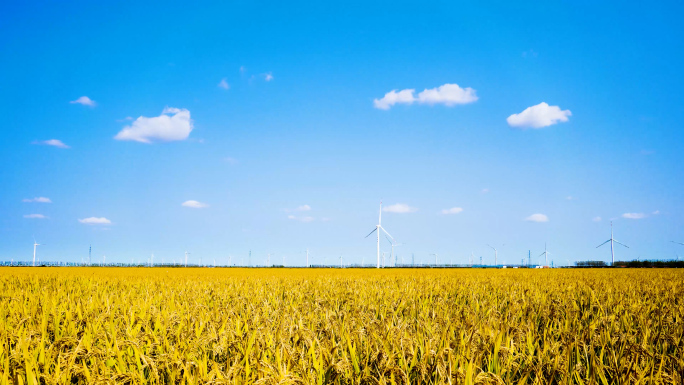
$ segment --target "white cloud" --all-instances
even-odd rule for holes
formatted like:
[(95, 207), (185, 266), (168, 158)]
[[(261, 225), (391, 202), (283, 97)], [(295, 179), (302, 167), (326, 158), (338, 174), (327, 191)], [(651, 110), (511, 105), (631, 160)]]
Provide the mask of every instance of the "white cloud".
[(427, 104), (431, 105), (438, 104), (442, 104), (446, 106), (453, 106), (459, 104), (466, 104), (474, 102), (479, 99), (476, 95), (476, 91), (470, 87), (462, 88), (456, 84), (447, 84), (434, 88), (425, 90), (414, 96), (415, 89), (406, 89), (399, 91), (393, 90), (385, 94), (383, 98), (379, 99), (374, 99), (374, 104), (375, 108), (386, 110), (390, 109), (394, 104), (411, 104), (415, 102), (422, 104)]
[(91, 225), (104, 225), (111, 224), (110, 220), (104, 217), (88, 217), (90, 218), (79, 219), (77, 220), (81, 223)]
[(223, 78), (218, 84), (217, 86), (220, 88), (227, 90), (231, 87), (230, 86), (228, 83), (226, 78)]
[(469, 87), (464, 89), (455, 84), (444, 84), (444, 85), (431, 89), (426, 89), (418, 94), (417, 102), (425, 104), (443, 104), (447, 106), (452, 106), (458, 104), (466, 104), (474, 102), (478, 100), (475, 90)]
[(601, 221), (603, 219), (599, 216), (595, 216), (597, 217), (592, 218), (592, 221), (597, 222)]
[(568, 122), (568, 117), (572, 115), (570, 110), (562, 110), (557, 106), (549, 106), (547, 103), (543, 102), (539, 104), (528, 108), (518, 114), (512, 114), (507, 119), (508, 124), (512, 127), (524, 129), (529, 128), (538, 129), (559, 123), (560, 122)]
[(247, 70), (248, 69), (244, 66), (240, 66), (239, 70), (241, 74), (244, 74)]
[(293, 215), (288, 215), (288, 219), (293, 220), (295, 220), (303, 222), (311, 222), (315, 220), (315, 218), (310, 216), (304, 216), (300, 217)]
[(29, 202), (46, 203), (52, 203), (51, 199), (50, 199), (46, 197), (33, 197), (35, 198), (23, 199), (22, 198), (22, 202), (31, 203)]
[(656, 210), (652, 212), (652, 215), (659, 215), (660, 213), (660, 211), (658, 210)]
[(28, 214), (23, 216), (24, 218), (33, 219), (47, 219), (47, 217), (41, 214)]
[(385, 94), (385, 96), (381, 99), (374, 99), (374, 106), (379, 109), (386, 110), (390, 109), (393, 105), (398, 103), (405, 104), (409, 104), (414, 103), (415, 99), (413, 94), (415, 90), (413, 89), (407, 89), (397, 92), (395, 89)]
[(384, 213), (385, 212), (396, 213), (409, 213), (416, 212), (418, 209), (402, 203), (398, 203), (396, 204), (387, 206), (383, 208)]
[(483, 188), (481, 191), (482, 194), (486, 194), (489, 193), (490, 190), (487, 188)]
[(196, 209), (209, 207), (209, 205), (195, 200), (189, 200), (182, 203), (182, 207), (196, 208)]
[(301, 205), (296, 208), (292, 209), (287, 209), (289, 208), (284, 209), (285, 212), (293, 212), (310, 211), (311, 209), (311, 207), (307, 204), (303, 204), (305, 205)]
[(166, 107), (160, 116), (156, 117), (146, 117), (140, 116), (128, 126), (125, 127), (113, 138), (117, 140), (128, 140), (146, 143), (150, 143), (154, 141), (178, 141), (187, 139), (193, 128), (193, 122), (190, 117), (190, 111), (186, 109), (182, 109)]
[(71, 148), (60, 140), (56, 139), (48, 139), (50, 140), (40, 141), (36, 141), (32, 142), (32, 144), (41, 145), (46, 145), (66, 149)]
[(464, 210), (460, 207), (454, 207), (449, 209), (444, 209), (440, 212), (443, 214), (457, 214), (462, 212)]
[(78, 104), (94, 107), (98, 104), (93, 100), (91, 99), (87, 96), (82, 96), (77, 99), (68, 103), (74, 104)]
[(566, 200), (576, 200), (576, 198), (572, 196), (568, 196), (567, 195)]
[(626, 213), (622, 214), (622, 217), (628, 219), (642, 219), (646, 217), (646, 215), (642, 213)]
[(272, 74), (272, 73), (269, 72), (264, 75), (264, 80), (267, 82), (269, 82), (273, 80), (274, 78)]
[(133, 118), (129, 116), (126, 117), (122, 119), (118, 119), (115, 121), (119, 122), (122, 122), (129, 121), (133, 120)]
[(538, 214), (533, 214), (524, 219), (527, 221), (536, 222), (542, 223), (540, 222), (548, 222), (549, 220), (547, 216), (543, 214), (537, 213)]

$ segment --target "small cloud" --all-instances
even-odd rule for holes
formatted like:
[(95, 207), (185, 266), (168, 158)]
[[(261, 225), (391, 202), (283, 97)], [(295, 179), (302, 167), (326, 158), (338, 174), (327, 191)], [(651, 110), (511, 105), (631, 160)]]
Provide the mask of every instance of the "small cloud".
[(229, 85), (226, 78), (223, 78), (218, 84), (217, 86), (220, 88), (227, 90), (231, 87)]
[(592, 221), (597, 222), (599, 222), (603, 219), (599, 216), (595, 216), (597, 217), (592, 218)]
[(442, 104), (449, 107), (459, 104), (466, 104), (474, 102), (479, 99), (476, 95), (476, 91), (470, 87), (462, 88), (456, 84), (447, 84), (434, 88), (425, 90), (414, 96), (415, 89), (406, 89), (399, 91), (393, 90), (385, 94), (383, 98), (379, 99), (374, 99), (374, 107), (380, 109), (387, 110), (396, 104), (411, 104), (415, 102), (429, 105)]
[(35, 141), (31, 143), (33, 144), (40, 145), (44, 145), (67, 149), (71, 147), (67, 145), (60, 140), (56, 139), (49, 139), (51, 140), (39, 141)]
[(396, 204), (387, 206), (383, 208), (384, 213), (385, 212), (394, 213), (401, 213), (399, 214), (416, 212), (418, 209), (402, 203), (398, 203)]
[(225, 157), (223, 160), (229, 164), (231, 165), (235, 165), (239, 163), (240, 162), (236, 159), (231, 157)]
[(310, 211), (311, 209), (311, 207), (307, 204), (303, 204), (305, 205), (301, 205), (294, 209), (284, 209), (285, 212), (295, 212)]
[(197, 209), (209, 207), (209, 205), (195, 200), (189, 200), (182, 203), (183, 208), (184, 207), (195, 208)]
[(576, 200), (576, 198), (572, 196), (568, 196), (567, 195), (566, 200)]
[(77, 220), (81, 223), (91, 225), (106, 225), (111, 224), (110, 220), (104, 217), (88, 217), (90, 218), (79, 219)]
[(245, 72), (246, 74), (247, 68), (245, 66), (240, 66), (239, 71), (242, 76)]
[(444, 84), (444, 85), (431, 89), (426, 89), (418, 94), (417, 102), (424, 104), (428, 104), (432, 105), (437, 104), (443, 104), (450, 107), (459, 104), (466, 104), (474, 102), (478, 100), (475, 90), (469, 87), (464, 89), (455, 84)]
[(264, 74), (264, 80), (267, 82), (269, 82), (273, 80), (274, 78), (271, 72)]
[(386, 93), (384, 97), (380, 99), (374, 99), (374, 104), (375, 108), (385, 110), (389, 110), (393, 105), (398, 104), (410, 104), (414, 102), (414, 89), (406, 89), (398, 92), (395, 90)]
[(33, 197), (35, 198), (22, 199), (22, 202), (28, 203), (32, 202), (43, 203), (52, 203), (51, 199), (50, 199), (46, 197)]
[(483, 188), (481, 191), (482, 194), (486, 194), (489, 193), (490, 190), (487, 188)]
[(658, 210), (656, 210), (652, 212), (652, 215), (659, 215), (660, 213), (660, 211)]
[(445, 209), (441, 210), (441, 213), (446, 215), (451, 214), (457, 214), (462, 212), (464, 210), (460, 207), (452, 207), (454, 208)]
[(533, 214), (525, 218), (525, 221), (536, 222), (540, 223), (549, 221), (548, 217), (546, 215), (537, 213), (538, 214)]
[(296, 220), (302, 222), (311, 222), (315, 220), (315, 218), (310, 216), (304, 216), (300, 217), (293, 215), (288, 215), (288, 219), (292, 220)]
[(88, 106), (93, 107), (94, 107), (98, 104), (93, 100), (91, 99), (87, 96), (82, 96), (77, 99), (68, 103), (73, 104), (79, 104)]
[(642, 219), (646, 217), (646, 215), (642, 213), (624, 213), (623, 215), (622, 213), (622, 218), (631, 219)]
[(122, 119), (118, 119), (115, 121), (119, 122), (122, 122), (129, 121), (133, 120), (133, 118), (129, 116), (126, 117)]
[(568, 121), (568, 117), (572, 115), (570, 110), (561, 110), (559, 106), (549, 106), (547, 103), (543, 102), (535, 106), (529, 107), (519, 114), (512, 114), (507, 119), (509, 126), (522, 129), (530, 128), (537, 129)]
[(139, 117), (128, 126), (124, 127), (113, 139), (120, 140), (135, 141), (143, 143), (151, 143), (154, 141), (178, 141), (187, 139), (193, 128), (193, 122), (190, 117), (190, 111), (185, 109), (165, 107), (160, 116), (154, 117)]
[(24, 218), (33, 219), (47, 219), (47, 217), (41, 214), (28, 214), (23, 216)]

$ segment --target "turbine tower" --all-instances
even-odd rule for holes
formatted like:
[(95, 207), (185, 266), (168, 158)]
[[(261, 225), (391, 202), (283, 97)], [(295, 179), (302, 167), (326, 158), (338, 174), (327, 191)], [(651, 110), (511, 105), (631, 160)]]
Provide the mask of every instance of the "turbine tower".
[(34, 242), (33, 247), (34, 245), (33, 254), (33, 266), (35, 266), (36, 260), (36, 250), (37, 246), (41, 245), (36, 242), (35, 238), (34, 237)]
[(429, 255), (434, 255), (435, 257), (435, 266), (437, 266), (438, 262), (438, 254), (434, 253)]
[(390, 261), (394, 260), (395, 262), (395, 267), (396, 265), (396, 256), (394, 253), (394, 248), (400, 246), (404, 244), (402, 243), (395, 243), (397, 242), (393, 239), (390, 239), (390, 238), (386, 236), (386, 238), (390, 244), (391, 246)]
[(545, 251), (539, 255), (539, 257), (543, 255), (544, 255), (545, 259), (545, 266), (548, 266), (548, 255), (551, 254), (551, 253), (547, 251), (547, 246), (545, 242)]
[(609, 242), (610, 242), (611, 246), (611, 265), (614, 265), (614, 243), (620, 244), (621, 245), (627, 248), (630, 248), (626, 245), (621, 243), (614, 239), (612, 221), (611, 222), (611, 238), (598, 246), (595, 248), (598, 248), (604, 245)]
[(185, 252), (185, 267), (187, 267), (188, 257), (188, 255), (191, 254), (186, 251)]
[(495, 261), (494, 266), (497, 266), (498, 250), (492, 246), (488, 244), (488, 246), (494, 250), (495, 252)]
[(387, 236), (393, 240), (395, 239), (381, 226), (382, 201), (380, 204), (379, 219), (379, 221), (374, 230), (371, 231), (365, 238), (369, 237), (371, 235), (375, 232), (377, 232), (377, 268), (380, 268), (380, 230), (384, 231)]

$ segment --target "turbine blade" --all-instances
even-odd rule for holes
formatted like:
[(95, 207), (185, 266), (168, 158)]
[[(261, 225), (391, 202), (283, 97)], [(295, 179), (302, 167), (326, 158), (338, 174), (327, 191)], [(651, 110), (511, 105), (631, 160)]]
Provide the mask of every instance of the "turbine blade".
[(670, 242), (681, 245), (684, 245), (684, 243), (672, 241)]
[(544, 253), (542, 253), (537, 257), (540, 257), (544, 255)]
[(388, 237), (386, 235), (385, 237), (391, 245), (392, 244), (393, 244), (392, 240)]
[(374, 233), (377, 229), (377, 226), (375, 229), (368, 234), (365, 238), (369, 237), (370, 235)]
[(616, 240), (613, 240), (614, 242), (623, 246), (627, 248), (630, 248), (626, 245), (621, 243)]
[(385, 234), (386, 234), (391, 238), (392, 238), (393, 241), (395, 239), (381, 226), (379, 226), (381, 230), (385, 232)]
[(611, 241), (610, 239), (608, 240), (596, 247), (597, 248), (598, 248)]

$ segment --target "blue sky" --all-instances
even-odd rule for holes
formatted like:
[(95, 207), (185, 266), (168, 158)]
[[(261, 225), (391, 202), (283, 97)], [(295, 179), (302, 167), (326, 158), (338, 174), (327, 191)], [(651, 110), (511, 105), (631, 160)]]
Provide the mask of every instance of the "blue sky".
[[(178, 260), (189, 250), (192, 261), (245, 263), (250, 249), (253, 263), (264, 263), (269, 252), (273, 263), (303, 264), (307, 247), (314, 263), (373, 262), (376, 241), (362, 238), (376, 225), (379, 201), (384, 201), (383, 226), (403, 245), (397, 248), (400, 259), (427, 262), (438, 252), (440, 260), (466, 264), (472, 252), (486, 263), (494, 262), (488, 242), (499, 249), (499, 262), (518, 263), (529, 251), (539, 256), (546, 241), (557, 265), (579, 260), (610, 260), (609, 248), (594, 248), (609, 237), (612, 218), (617, 239), (631, 247), (616, 250), (616, 259), (673, 258), (684, 249), (670, 241), (684, 242), (682, 93), (684, 58), (681, 2), (618, 2), (598, 6), (595, 2), (457, 3), (343, 2), (207, 2), (195, 7), (181, 2), (50, 2), (0, 5), (0, 111), (5, 120), (0, 150), (0, 260), (30, 260), (34, 236), (38, 240), (40, 260), (81, 261), (92, 243), (94, 258), (112, 261)], [(393, 90), (399, 102), (388, 104)]]

